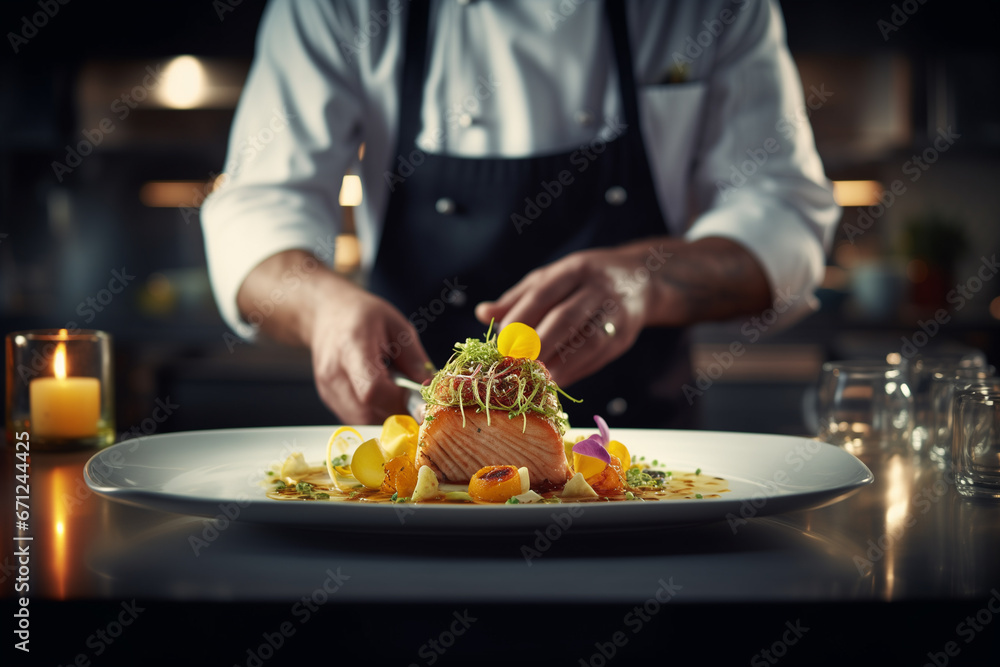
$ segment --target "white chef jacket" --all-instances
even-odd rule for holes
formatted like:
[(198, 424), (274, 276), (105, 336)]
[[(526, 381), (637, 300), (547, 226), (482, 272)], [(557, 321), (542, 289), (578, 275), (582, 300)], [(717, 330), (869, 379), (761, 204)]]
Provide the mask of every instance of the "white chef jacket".
[[(765, 0), (703, 0), (698, 2), (630, 0), (627, 13), (642, 133), (659, 202), (671, 234), (691, 240), (717, 235), (739, 242), (760, 262), (775, 293), (796, 295), (783, 317), (792, 321), (815, 307), (811, 292), (823, 274), (825, 255), (840, 215), (816, 151), (797, 72), (785, 45), (783, 22), (776, 4)], [(374, 264), (393, 176), (419, 166), (419, 154), (396, 155), (407, 0), (272, 0), (261, 21), (255, 56), (234, 118), (224, 178), (202, 206), (201, 217), (213, 290), (225, 321), (243, 337), (256, 333), (238, 314), (235, 296), (248, 273), (269, 256), (288, 249), (306, 249), (333, 265), (333, 240), (342, 225), (338, 197), (342, 176), (351, 169), (361, 176), (365, 199), (355, 211), (364, 271)], [(601, 0), (432, 0), (426, 81), (421, 116), (420, 150), (463, 157), (521, 157), (574, 150), (619, 129), (624, 116), (610, 34)]]

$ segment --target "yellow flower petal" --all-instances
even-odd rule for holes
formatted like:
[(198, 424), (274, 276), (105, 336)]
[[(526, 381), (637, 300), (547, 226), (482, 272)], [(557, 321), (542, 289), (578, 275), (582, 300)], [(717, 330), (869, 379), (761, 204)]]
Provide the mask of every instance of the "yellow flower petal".
[(499, 352), (505, 356), (535, 360), (540, 352), (540, 339), (536, 331), (531, 327), (519, 322), (513, 322), (505, 327), (499, 334), (497, 343)]
[(412, 416), (406, 415), (392, 415), (384, 421), (380, 438), (381, 445), (390, 458), (404, 454), (414, 463), (417, 444), (419, 426)]
[(600, 459), (593, 457), (584, 455), (574, 452), (573, 455), (573, 468), (575, 472), (582, 473), (584, 479), (590, 479), (601, 472), (607, 467), (607, 463)]
[(611, 440), (606, 447), (610, 454), (617, 457), (626, 471), (631, 465), (631, 457), (629, 452), (625, 446), (618, 441)]

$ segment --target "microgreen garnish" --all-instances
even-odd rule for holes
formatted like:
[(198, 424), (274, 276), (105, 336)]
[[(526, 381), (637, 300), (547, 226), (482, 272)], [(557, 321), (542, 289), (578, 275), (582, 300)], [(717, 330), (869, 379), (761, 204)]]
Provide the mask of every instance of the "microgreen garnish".
[(447, 363), (420, 392), (427, 404), (454, 407), (474, 409), (478, 412), (486, 411), (488, 418), (492, 410), (507, 412), (509, 417), (519, 417), (531, 413), (555, 420), (563, 434), (568, 430), (568, 422), (562, 410), (559, 395), (575, 402), (580, 402), (564, 393), (553, 380), (544, 365), (534, 359), (504, 357), (497, 348), (497, 335), (492, 334), (492, 322), (483, 340), (469, 338), (455, 345), (455, 351)]

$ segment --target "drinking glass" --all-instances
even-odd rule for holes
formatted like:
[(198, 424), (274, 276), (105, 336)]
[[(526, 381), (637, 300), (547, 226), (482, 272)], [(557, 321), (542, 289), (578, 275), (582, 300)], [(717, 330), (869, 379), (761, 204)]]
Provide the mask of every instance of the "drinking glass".
[(931, 459), (940, 463), (947, 463), (950, 459), (952, 444), (953, 412), (955, 391), (976, 386), (1000, 389), (1000, 379), (994, 375), (996, 370), (992, 365), (982, 369), (967, 368), (955, 370), (949, 373), (943, 372), (934, 373), (931, 380), (930, 394), (931, 426), (928, 439), (928, 453)]
[(935, 350), (916, 354), (910, 359), (908, 381), (913, 396), (914, 406), (913, 425), (911, 442), (914, 451), (927, 453), (931, 439), (931, 431), (934, 425), (934, 413), (931, 396), (931, 384), (935, 374), (949, 374), (966, 369), (987, 369), (987, 361), (984, 353), (979, 350), (963, 348), (952, 351), (948, 350)]
[(958, 391), (955, 396), (955, 417), (952, 455), (956, 488), (961, 495), (969, 497), (1000, 499), (1000, 392), (979, 388)]
[(905, 367), (880, 361), (859, 360), (830, 362), (823, 364), (818, 392), (819, 437), (826, 442), (840, 446), (855, 455), (869, 454), (882, 451), (902, 451), (909, 447), (912, 430), (913, 400), (906, 378)]

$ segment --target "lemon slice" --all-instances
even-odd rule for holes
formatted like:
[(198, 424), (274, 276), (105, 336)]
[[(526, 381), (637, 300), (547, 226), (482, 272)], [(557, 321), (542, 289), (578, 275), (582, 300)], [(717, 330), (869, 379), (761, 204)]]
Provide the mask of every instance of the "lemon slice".
[(344, 490), (338, 479), (338, 474), (342, 477), (350, 476), (350, 466), (339, 466), (335, 468), (332, 464), (332, 454), (335, 446), (338, 452), (337, 456), (347, 454), (350, 448), (359, 446), (363, 441), (363, 437), (354, 427), (342, 426), (336, 430), (328, 441), (325, 464), (328, 473), (334, 486), (340, 490)]

